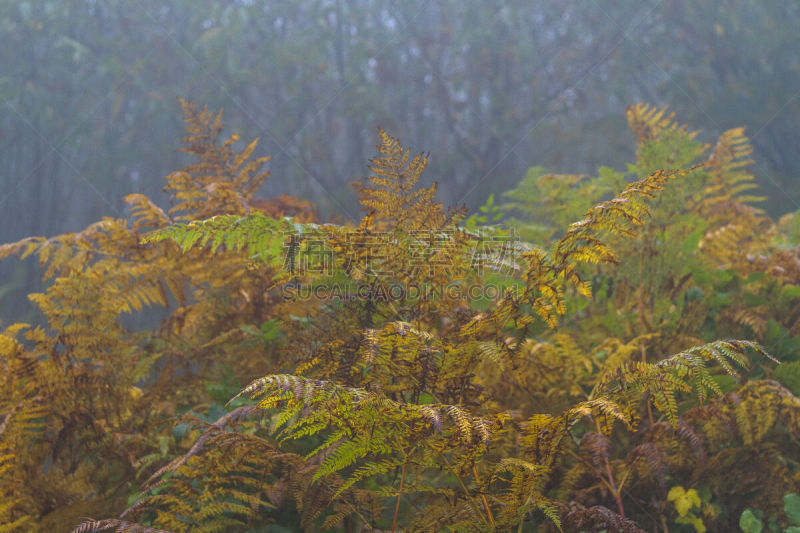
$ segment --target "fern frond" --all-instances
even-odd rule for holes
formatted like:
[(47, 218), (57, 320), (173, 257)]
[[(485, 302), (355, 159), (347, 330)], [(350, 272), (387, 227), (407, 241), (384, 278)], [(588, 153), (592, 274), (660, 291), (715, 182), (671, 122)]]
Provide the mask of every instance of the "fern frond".
[(762, 201), (764, 197), (746, 196), (741, 196), (744, 191), (758, 188), (751, 173), (744, 170), (754, 162), (749, 158), (753, 151), (748, 138), (744, 132), (744, 128), (736, 128), (725, 131), (721, 136), (705, 164), (712, 176), (712, 185), (723, 185), (727, 195), (745, 203), (756, 201)]
[(556, 244), (554, 253), (556, 264), (563, 265), (566, 279), (579, 279), (573, 268), (568, 270), (569, 260), (576, 257), (583, 261), (615, 263), (618, 261), (613, 251), (599, 239), (603, 232), (630, 237), (635, 236), (635, 226), (641, 226), (650, 213), (645, 200), (654, 198), (656, 192), (663, 190), (665, 184), (676, 177), (688, 174), (692, 169), (672, 171), (659, 170), (642, 179), (630, 184), (616, 197), (589, 209), (583, 219), (572, 224), (561, 239)]
[(511, 457), (506, 457), (501, 459), (494, 469), (496, 473), (514, 471), (514, 469), (521, 469), (531, 474), (536, 474), (541, 468), (541, 466), (522, 459)]
[(167, 214), (147, 197), (142, 194), (129, 194), (124, 199), (125, 203), (130, 207), (133, 218), (133, 229), (140, 231), (145, 228), (151, 228), (156, 229), (169, 225), (172, 221)]
[(507, 295), (483, 324), (478, 323), (477, 318), (463, 328), (463, 333), (471, 335), (490, 324), (497, 328), (503, 328), (509, 319), (515, 318), (517, 327), (523, 327), (534, 319), (529, 316), (520, 316), (521, 304), (526, 303), (550, 328), (555, 328), (559, 317), (566, 313), (564, 284), (575, 287), (580, 294), (591, 296), (591, 286), (588, 280), (583, 279), (579, 271), (580, 263), (618, 263), (617, 255), (602, 238), (609, 235), (616, 235), (630, 238), (635, 236), (637, 226), (641, 226), (650, 214), (646, 201), (655, 197), (668, 181), (678, 176), (686, 175), (695, 168), (669, 171), (659, 170), (642, 179), (631, 183), (615, 198), (601, 203), (589, 209), (583, 219), (570, 225), (563, 237), (556, 242), (551, 253), (536, 248), (522, 255), (528, 264), (524, 276), (526, 287), (521, 295)]
[[(278, 402), (285, 402), (289, 408), (300, 404), (310, 406), (324, 406), (338, 416), (326, 417), (325, 427), (329, 424), (353, 427), (338, 418), (346, 414), (370, 416), (373, 409), (380, 410), (382, 416), (392, 416), (412, 426), (418, 421), (425, 421), (434, 425), (441, 422), (441, 413), (446, 413), (453, 421), (464, 442), (471, 442), (474, 431), (483, 436), (484, 441), (490, 438), (486, 421), (470, 414), (461, 407), (453, 405), (420, 405), (390, 400), (377, 394), (358, 388), (336, 385), (328, 381), (310, 379), (293, 375), (279, 374), (265, 376), (254, 381), (232, 398), (231, 402), (246, 395), (253, 399), (260, 397), (272, 398), (273, 393), (291, 393), (290, 395), (278, 396), (276, 401), (268, 404), (270, 408)], [(315, 423), (319, 421), (312, 412), (305, 417)], [(294, 429), (301, 429), (306, 422), (301, 422)], [(259, 403), (259, 409), (265, 408)]]
[(631, 520), (623, 517), (607, 508), (602, 506), (585, 507), (577, 503), (573, 502), (568, 505), (559, 505), (563, 527), (568, 531), (599, 531), (604, 530), (622, 533), (646, 533)]
[(99, 520), (87, 519), (72, 530), (71, 533), (95, 533), (112, 529), (119, 533), (174, 533), (170, 531), (141, 525), (136, 523), (115, 519), (109, 519)]
[(371, 160), (370, 169), (372, 174), (366, 178), (366, 184), (358, 183), (354, 184), (362, 205), (379, 224), (393, 228), (422, 229), (438, 229), (444, 224), (447, 218), (440, 203), (435, 201), (436, 183), (428, 188), (415, 188), (428, 162), (428, 156), (420, 154), (410, 159), (410, 151), (406, 149), (395, 139), (379, 128), (378, 132), (380, 143), (377, 147), (379, 156)]
[(145, 488), (149, 488), (160, 478), (166, 473), (175, 471), (186, 463), (191, 458), (200, 453), (207, 441), (211, 438), (219, 435), (227, 425), (233, 424), (243, 418), (248, 416), (255, 410), (255, 406), (242, 406), (235, 409), (224, 415), (212, 424), (208, 426), (200, 437), (195, 442), (189, 451), (158, 470), (144, 483)]
[(286, 220), (277, 220), (258, 213), (247, 215), (218, 215), (204, 220), (172, 225), (152, 232), (143, 237), (142, 243), (155, 243), (171, 239), (185, 252), (193, 248), (208, 247), (213, 254), (223, 246), (229, 251), (247, 251), (252, 259), (277, 263), (284, 252), (284, 243), (286, 235), (297, 229), (297, 225), (292, 224)]
[(657, 138), (665, 131), (670, 130), (674, 130), (685, 133), (690, 138), (694, 138), (698, 132), (689, 132), (686, 125), (679, 125), (675, 120), (675, 114), (671, 113), (667, 114), (667, 107), (661, 108), (643, 103), (639, 103), (629, 106), (626, 110), (626, 114), (629, 126), (636, 138), (637, 145), (643, 144), (653, 139)]
[(187, 137), (183, 140), (186, 145), (182, 150), (196, 157), (199, 161), (184, 169), (167, 176), (168, 185), (164, 188), (171, 193), (173, 206), (170, 213), (175, 215), (175, 220), (190, 220), (203, 219), (222, 214), (247, 214), (250, 210), (249, 203), (269, 175), (269, 171), (261, 169), (271, 159), (267, 157), (251, 158), (259, 139), (255, 139), (238, 154), (232, 147), (239, 139), (237, 134), (220, 143), (219, 137), (222, 130), (221, 111), (215, 115), (206, 108), (200, 109), (190, 102), (180, 99), (186, 125)]
[(747, 367), (748, 362), (745, 352), (750, 349), (765, 357), (774, 360), (760, 345), (749, 341), (733, 340), (714, 342), (691, 348), (655, 363), (639, 362), (627, 363), (605, 374), (595, 392), (608, 392), (612, 398), (619, 396), (635, 404), (639, 402), (642, 395), (648, 393), (655, 406), (665, 414), (672, 425), (677, 427), (678, 422), (677, 401), (674, 394), (679, 391), (695, 391), (700, 401), (704, 401), (711, 395), (721, 396), (722, 391), (708, 369), (708, 363), (716, 363), (728, 374), (738, 376), (731, 363), (741, 367)]

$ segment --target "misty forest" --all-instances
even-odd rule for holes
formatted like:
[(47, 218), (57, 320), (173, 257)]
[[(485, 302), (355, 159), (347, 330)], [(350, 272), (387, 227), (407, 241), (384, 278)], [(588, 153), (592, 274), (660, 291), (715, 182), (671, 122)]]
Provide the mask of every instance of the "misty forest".
[(780, 0), (168, 0), (6, 0), (0, 11), (0, 533), (371, 532), (800, 533), (800, 3)]

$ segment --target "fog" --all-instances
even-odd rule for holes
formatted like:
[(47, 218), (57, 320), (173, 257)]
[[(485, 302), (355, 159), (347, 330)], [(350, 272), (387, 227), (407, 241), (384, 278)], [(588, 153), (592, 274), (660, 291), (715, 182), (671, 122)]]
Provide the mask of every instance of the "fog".
[[(165, 206), (164, 175), (185, 165), (189, 158), (179, 151), (183, 127), (178, 96), (223, 111), (227, 133), (239, 133), (243, 142), (259, 136), (258, 155), (271, 155), (271, 175), (262, 195), (293, 194), (315, 201), (323, 216), (355, 221), (360, 213), (350, 183), (364, 176), (376, 142), (378, 124), (413, 150), (432, 153), (426, 183), (437, 181), (444, 205), (464, 204), (472, 210), (516, 184), (530, 166), (542, 166), (553, 172), (594, 173), (601, 164), (622, 168), (634, 157), (634, 144), (625, 122), (625, 106), (641, 101), (668, 108), (709, 143), (728, 127), (744, 126), (755, 148), (753, 170), (768, 199), (764, 207), (775, 216), (799, 208), (800, 145), (800, 3), (775, 1), (597, 0), (584, 1), (542, 0), (535, 2), (337, 0), (247, 1), (58, 1), (4, 1), (0, 14), (0, 242), (75, 231), (104, 216), (124, 217), (123, 195), (144, 192)], [(0, 265), (0, 317), (7, 319), (40, 277), (30, 263)]]

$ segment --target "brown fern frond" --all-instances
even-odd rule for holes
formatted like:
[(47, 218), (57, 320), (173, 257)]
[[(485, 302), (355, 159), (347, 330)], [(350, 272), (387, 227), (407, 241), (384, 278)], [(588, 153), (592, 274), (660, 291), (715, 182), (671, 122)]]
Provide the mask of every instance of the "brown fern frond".
[(595, 467), (600, 468), (606, 461), (610, 459), (610, 454), (611, 442), (607, 436), (596, 432), (587, 432), (581, 439), (579, 446), (581, 452), (588, 454)]
[(639, 477), (648, 477), (652, 479), (657, 489), (662, 493), (666, 493), (666, 482), (669, 471), (669, 465), (666, 452), (654, 442), (645, 442), (636, 446), (629, 451), (625, 458), (625, 463), (630, 468), (635, 468), (640, 465)]
[(569, 505), (558, 504), (561, 514), (562, 525), (565, 531), (583, 531), (597, 533), (604, 531), (612, 531), (620, 533), (647, 533), (630, 520), (625, 518), (603, 506), (586, 507), (572, 501)]
[(79, 526), (72, 529), (71, 533), (95, 533), (112, 529), (119, 533), (174, 533), (167, 530), (145, 526), (135, 523), (122, 520), (114, 519), (95, 520), (86, 518)]

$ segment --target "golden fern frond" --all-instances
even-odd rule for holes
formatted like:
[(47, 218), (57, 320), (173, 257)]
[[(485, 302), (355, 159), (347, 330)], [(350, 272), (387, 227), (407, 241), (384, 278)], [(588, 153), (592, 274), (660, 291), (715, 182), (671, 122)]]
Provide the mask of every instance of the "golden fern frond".
[(674, 171), (659, 170), (644, 178), (630, 184), (616, 197), (590, 208), (583, 219), (570, 225), (565, 234), (555, 245), (555, 260), (558, 265), (567, 265), (570, 259), (584, 262), (597, 263), (603, 262), (610, 263), (618, 262), (612, 250), (598, 238), (604, 233), (632, 238), (636, 235), (636, 227), (642, 225), (651, 212), (644, 201), (653, 198), (657, 192), (663, 190), (665, 184), (676, 177), (688, 174), (694, 168)]
[(133, 218), (133, 228), (140, 231), (145, 228), (157, 229), (170, 224), (172, 221), (169, 216), (146, 196), (142, 194), (130, 194), (124, 197), (125, 203), (130, 207)]
[(748, 273), (755, 268), (747, 257), (767, 250), (773, 227), (771, 221), (748, 206), (738, 204), (734, 205), (728, 204), (729, 209), (723, 216), (727, 219), (733, 214), (734, 220), (710, 230), (704, 235), (697, 246), (703, 253), (703, 257), (713, 263), (716, 267), (726, 269), (734, 269), (742, 273)]
[(725, 313), (725, 317), (734, 323), (746, 326), (760, 339), (763, 339), (768, 327), (769, 309), (765, 306), (754, 306), (749, 308), (743, 307), (734, 309), (727, 313)]
[(659, 170), (642, 179), (631, 183), (616, 197), (590, 208), (583, 219), (570, 225), (564, 236), (555, 243), (551, 255), (540, 249), (535, 249), (522, 255), (528, 264), (524, 275), (525, 287), (522, 294), (510, 294), (504, 297), (496, 309), (488, 316), (477, 317), (462, 329), (464, 334), (475, 334), (482, 328), (490, 324), (501, 329), (511, 318), (515, 319), (518, 327), (524, 326), (532, 321), (533, 317), (519, 314), (522, 304), (526, 303), (550, 327), (555, 328), (558, 318), (566, 313), (564, 283), (576, 288), (580, 294), (591, 296), (591, 284), (580, 276), (579, 267), (580, 263), (618, 263), (617, 257), (609, 245), (604, 242), (603, 237), (610, 234), (631, 238), (636, 236), (636, 227), (642, 225), (650, 213), (645, 201), (654, 198), (669, 180), (690, 173), (694, 168), (671, 171)]
[(624, 364), (629, 362), (638, 357), (639, 358), (643, 357), (642, 353), (645, 349), (648, 343), (659, 337), (660, 333), (648, 333), (636, 337), (627, 342), (624, 342), (616, 338), (607, 338), (592, 350), (595, 354), (604, 353), (602, 368), (604, 372), (615, 369)]
[(657, 138), (666, 130), (674, 130), (686, 133), (690, 139), (696, 136), (698, 132), (688, 132), (688, 127), (685, 125), (679, 125), (675, 120), (675, 114), (671, 113), (667, 114), (667, 107), (661, 108), (643, 103), (639, 103), (627, 107), (626, 114), (629, 126), (636, 138), (637, 146)]
[(626, 409), (618, 403), (609, 398), (596, 397), (577, 404), (564, 413), (562, 416), (567, 422), (569, 428), (582, 418), (587, 417), (592, 417), (596, 419), (600, 422), (600, 429), (606, 434), (610, 434), (614, 421), (620, 421), (630, 429), (632, 426), (632, 421), (634, 414)]
[(23, 530), (23, 526), (32, 522), (34, 517), (25, 512), (22, 499), (17, 497), (19, 486), (23, 481), (15, 477), (16, 455), (5, 450), (7, 444), (3, 443), (2, 437), (14, 412), (10, 413), (0, 425), (0, 533), (16, 533)]
[(435, 200), (437, 184), (427, 188), (415, 188), (428, 162), (428, 155), (419, 154), (410, 160), (410, 150), (406, 149), (395, 139), (379, 128), (378, 132), (380, 143), (377, 147), (379, 156), (371, 160), (370, 169), (372, 174), (366, 178), (367, 184), (359, 183), (354, 184), (362, 205), (380, 225), (396, 228), (419, 229), (438, 229), (444, 224), (447, 218), (440, 203)]
[(190, 102), (180, 99), (186, 125), (187, 137), (183, 140), (186, 145), (182, 150), (195, 156), (199, 161), (182, 170), (168, 175), (166, 190), (171, 192), (173, 206), (169, 213), (174, 213), (177, 220), (187, 220), (202, 219), (224, 213), (244, 214), (250, 211), (249, 202), (270, 174), (268, 170), (260, 170), (271, 158), (261, 157), (250, 159), (258, 143), (258, 139), (254, 140), (239, 153), (232, 148), (240, 136), (234, 135), (219, 144), (219, 136), (222, 130), (221, 111), (215, 115), (205, 107), (200, 110)]
[(564, 333), (553, 333), (547, 341), (526, 340), (521, 346), (521, 354), (528, 363), (514, 372), (518, 380), (523, 383), (535, 410), (548, 409), (565, 409), (577, 399), (585, 397), (585, 391), (590, 389), (596, 374), (598, 358), (584, 351), (572, 336)]
[(504, 343), (500, 343), (493, 341), (476, 341), (474, 344), (483, 359), (490, 361), (493, 364), (500, 370), (505, 370), (509, 363), (509, 355), (507, 351), (508, 346)]
[(514, 472), (517, 468), (532, 474), (539, 472), (542, 468), (541, 466), (522, 459), (511, 457), (506, 457), (501, 459), (499, 463), (495, 467), (495, 473), (508, 472)]
[[(524, 275), (526, 284), (525, 293), (521, 299), (530, 303), (533, 310), (548, 326), (555, 329), (559, 317), (566, 313), (566, 304), (563, 286), (557, 275), (557, 266), (551, 262), (549, 255), (543, 250), (539, 249), (523, 254), (523, 260), (528, 262)], [(583, 289), (584, 294), (588, 294), (588, 286), (584, 284), (579, 284), (579, 290)]]
[(709, 447), (729, 447), (732, 439), (740, 439), (745, 445), (754, 446), (771, 441), (776, 432), (796, 438), (800, 435), (800, 400), (788, 390), (775, 381), (763, 380), (748, 382), (737, 391), (709, 404), (696, 407), (686, 412), (682, 418), (685, 422), (699, 431), (708, 442)]
[(105, 218), (101, 221), (91, 224), (81, 232), (63, 234), (49, 238), (37, 237), (30, 237), (14, 243), (0, 245), (0, 259), (11, 256), (23, 259), (33, 254), (38, 254), (40, 266), (45, 269), (43, 277), (47, 279), (67, 275), (73, 272), (82, 270), (92, 262), (100, 258), (113, 258), (132, 242), (133, 236), (126, 226), (126, 220)]
[[(776, 231), (775, 225), (762, 209), (756, 208), (748, 204), (763, 201), (765, 197), (751, 194), (759, 188), (753, 175), (748, 168), (752, 161), (750, 157), (753, 150), (741, 127), (725, 131), (703, 165), (709, 177), (693, 209), (709, 223), (711, 229), (704, 238), (705, 243), (715, 240), (730, 241), (738, 237), (744, 240), (734, 248), (741, 249), (743, 245), (746, 251), (752, 253), (760, 253), (770, 242)], [(744, 258), (746, 252), (739, 255)]]
[(726, 194), (740, 202), (746, 203), (763, 201), (765, 197), (741, 194), (746, 191), (758, 188), (754, 177), (746, 168), (754, 162), (750, 157), (753, 149), (742, 127), (728, 130), (723, 133), (706, 161), (704, 165), (708, 170), (712, 177), (710, 186), (723, 186)]

